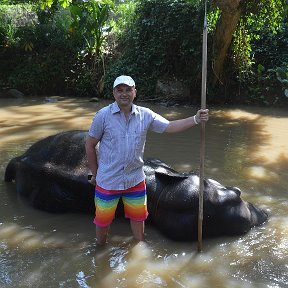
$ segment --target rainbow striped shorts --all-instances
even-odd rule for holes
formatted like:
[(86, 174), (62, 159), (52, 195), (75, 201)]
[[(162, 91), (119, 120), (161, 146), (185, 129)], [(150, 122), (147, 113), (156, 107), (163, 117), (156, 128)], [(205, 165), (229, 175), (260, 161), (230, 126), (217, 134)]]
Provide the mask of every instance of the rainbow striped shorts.
[(95, 216), (93, 223), (100, 227), (106, 227), (110, 225), (115, 217), (116, 208), (121, 197), (123, 202), (124, 206), (125, 217), (135, 221), (142, 221), (146, 220), (148, 216), (147, 205), (146, 187), (145, 180), (133, 187), (129, 188), (125, 190), (107, 190), (97, 185), (95, 189), (95, 199), (94, 197), (96, 211)]

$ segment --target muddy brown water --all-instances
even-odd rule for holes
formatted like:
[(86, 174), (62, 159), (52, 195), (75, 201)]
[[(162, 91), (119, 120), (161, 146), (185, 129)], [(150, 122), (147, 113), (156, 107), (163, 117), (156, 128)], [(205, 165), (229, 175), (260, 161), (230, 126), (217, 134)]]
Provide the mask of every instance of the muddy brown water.
[[(174, 242), (165, 238), (152, 227), (146, 226), (146, 243), (135, 244), (132, 240), (128, 222), (123, 219), (116, 220), (111, 227), (109, 244), (101, 250), (95, 247), (95, 231), (92, 222), (93, 215), (67, 214), (63, 215), (51, 214), (33, 209), (22, 199), (16, 195), (13, 184), (0, 181), (0, 287), (175, 287), (288, 287), (288, 129), (288, 111), (283, 109), (248, 107), (235, 108), (219, 107), (210, 109), (210, 120), (206, 126), (206, 143), (205, 176), (213, 178), (225, 185), (238, 186), (242, 191), (242, 198), (255, 204), (269, 212), (270, 218), (267, 224), (251, 230), (248, 234), (238, 237), (212, 239), (203, 241), (203, 253), (197, 253), (197, 242)], [(61, 131), (73, 129), (87, 129), (96, 110), (109, 102), (91, 103), (87, 100), (71, 99), (53, 97), (49, 99), (0, 100), (0, 178), (3, 179), (6, 165), (11, 158), (21, 154), (34, 142), (44, 137)], [(145, 157), (157, 157), (180, 171), (199, 170), (200, 131), (199, 126), (178, 134), (160, 134), (150, 133), (146, 145)], [(177, 107), (171, 108), (140, 102), (139, 105), (147, 106), (169, 119), (190, 116), (197, 109), (189, 107)]]

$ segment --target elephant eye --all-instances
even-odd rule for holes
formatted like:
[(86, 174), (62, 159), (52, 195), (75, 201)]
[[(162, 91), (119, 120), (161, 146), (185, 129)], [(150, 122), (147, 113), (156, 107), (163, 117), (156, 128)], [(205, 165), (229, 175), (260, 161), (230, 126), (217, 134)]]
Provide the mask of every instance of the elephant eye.
[(241, 194), (241, 190), (237, 187), (232, 187), (231, 190), (233, 190), (240, 198)]
[(239, 192), (241, 192), (240, 189), (238, 190), (231, 189), (224, 187), (222, 189), (218, 189), (217, 191), (218, 197), (219, 202), (224, 203), (228, 203), (232, 204), (233, 203), (237, 203), (241, 202), (241, 200)]

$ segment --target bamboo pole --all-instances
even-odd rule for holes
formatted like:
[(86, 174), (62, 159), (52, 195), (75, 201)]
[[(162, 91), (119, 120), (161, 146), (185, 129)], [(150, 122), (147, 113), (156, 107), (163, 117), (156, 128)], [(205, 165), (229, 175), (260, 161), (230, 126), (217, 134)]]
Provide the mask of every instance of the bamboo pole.
[[(201, 122), (201, 136), (200, 159), (200, 164), (199, 187), (199, 201), (198, 224), (198, 252), (201, 252), (203, 249), (202, 237), (203, 219), (203, 201), (204, 195), (203, 197), (204, 191), (204, 171), (205, 149), (205, 122)], [(202, 58), (202, 76), (201, 97), (201, 109), (206, 109), (206, 90), (207, 68), (207, 0), (205, 0), (205, 12), (203, 30)]]

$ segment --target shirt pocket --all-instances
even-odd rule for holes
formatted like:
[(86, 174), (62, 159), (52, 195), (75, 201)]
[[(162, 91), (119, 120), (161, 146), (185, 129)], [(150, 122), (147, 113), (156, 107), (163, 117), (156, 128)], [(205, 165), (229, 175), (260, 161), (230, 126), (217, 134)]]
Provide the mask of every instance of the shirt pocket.
[(134, 141), (135, 149), (134, 154), (133, 154), (136, 159), (136, 161), (140, 161), (143, 162), (143, 157), (145, 145), (146, 137), (148, 128), (144, 119), (140, 119), (134, 127), (133, 132), (135, 138)]
[(137, 160), (141, 160), (143, 157), (145, 145), (146, 137), (146, 131), (135, 131), (135, 148), (134, 155)]
[(118, 163), (118, 165), (120, 160), (122, 159), (125, 147), (125, 134), (121, 133), (122, 132), (116, 129), (112, 129), (109, 133), (109, 137), (107, 137), (105, 146), (107, 147), (103, 152), (103, 157), (106, 158), (107, 164), (109, 165), (113, 163)]

